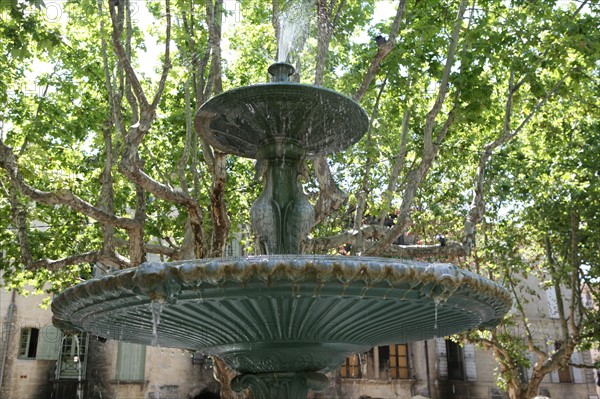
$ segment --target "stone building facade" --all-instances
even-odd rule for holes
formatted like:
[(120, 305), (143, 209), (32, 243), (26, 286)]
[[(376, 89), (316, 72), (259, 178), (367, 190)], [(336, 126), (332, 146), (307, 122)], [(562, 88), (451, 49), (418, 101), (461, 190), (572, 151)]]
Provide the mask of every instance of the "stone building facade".
[[(339, 370), (331, 375), (332, 384), (327, 391), (314, 397), (320, 399), (338, 398), (343, 399), (377, 399), (410, 398), (418, 395), (435, 399), (505, 399), (508, 395), (496, 386), (496, 363), (491, 354), (470, 345), (461, 346), (443, 338), (373, 349), (367, 353), (351, 356)], [(534, 277), (530, 276), (522, 281), (524, 299), (522, 303), (535, 340), (540, 345), (546, 345), (551, 350), (553, 345), (559, 344), (561, 327), (557, 307), (557, 302), (554, 287), (544, 289)], [(599, 369), (569, 367), (562, 370), (553, 372), (544, 379), (539, 389), (540, 396), (561, 399), (598, 399), (600, 390)], [(571, 359), (573, 364), (592, 365), (600, 356), (597, 351), (575, 352)], [(595, 306), (584, 289), (584, 306)], [(530, 378), (531, 370), (523, 369), (521, 374), (524, 379)], [(568, 290), (564, 292), (565, 297), (571, 296)], [(530, 353), (530, 359), (534, 361), (534, 356)]]
[[(314, 399), (376, 399), (411, 398), (417, 396), (439, 399), (504, 399), (508, 396), (496, 386), (496, 363), (489, 353), (478, 349), (471, 345), (461, 346), (451, 341), (440, 339), (375, 348), (364, 354), (350, 356), (340, 369), (330, 375), (331, 385), (326, 391), (315, 395)], [(555, 373), (545, 379), (540, 388), (540, 395), (560, 399), (598, 399), (593, 369), (584, 369), (570, 368), (560, 373)], [(588, 366), (593, 361), (589, 352), (574, 355)], [(394, 346), (405, 347), (395, 353), (407, 353), (406, 362), (394, 353)], [(406, 364), (406, 372), (399, 372), (399, 365)], [(529, 371), (524, 369), (524, 379)]]

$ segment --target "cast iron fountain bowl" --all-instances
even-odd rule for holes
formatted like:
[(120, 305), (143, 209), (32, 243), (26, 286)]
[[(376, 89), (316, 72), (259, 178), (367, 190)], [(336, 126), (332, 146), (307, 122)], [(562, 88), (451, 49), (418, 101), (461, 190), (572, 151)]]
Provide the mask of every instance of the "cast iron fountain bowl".
[[(52, 301), (53, 321), (57, 327), (68, 330), (83, 330), (105, 338), (150, 345), (187, 349), (220, 356), (234, 369), (240, 372), (262, 373), (330, 370), (339, 366), (349, 353), (366, 351), (373, 346), (429, 339), (480, 327), (495, 326), (512, 305), (509, 293), (498, 284), (451, 265), (378, 258), (333, 256), (277, 255), (229, 259), (208, 259), (170, 263), (150, 263), (90, 280), (68, 289)], [(158, 324), (152, 324), (159, 310)]]
[(296, 143), (305, 150), (308, 155), (327, 154), (344, 149), (357, 142), (364, 134), (368, 127), (368, 117), (360, 105), (353, 100), (332, 90), (321, 87), (290, 82), (275, 82), (237, 88), (226, 92), (212, 98), (200, 107), (195, 118), (196, 128), (210, 145), (224, 152), (248, 158), (260, 158), (259, 150), (269, 143), (280, 140), (284, 140)]

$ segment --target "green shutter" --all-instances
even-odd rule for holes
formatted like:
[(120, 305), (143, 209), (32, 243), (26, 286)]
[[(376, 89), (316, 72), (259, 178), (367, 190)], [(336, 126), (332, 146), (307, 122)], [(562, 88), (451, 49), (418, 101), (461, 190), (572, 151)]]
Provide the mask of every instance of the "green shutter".
[(38, 341), (37, 355), (36, 358), (43, 360), (58, 360), (59, 353), (61, 340), (61, 334), (59, 330), (55, 327), (51, 325), (47, 325), (41, 329)]
[(116, 372), (116, 380), (121, 381), (143, 381), (145, 376), (145, 364), (146, 346), (138, 344), (119, 342), (118, 345), (118, 352)]

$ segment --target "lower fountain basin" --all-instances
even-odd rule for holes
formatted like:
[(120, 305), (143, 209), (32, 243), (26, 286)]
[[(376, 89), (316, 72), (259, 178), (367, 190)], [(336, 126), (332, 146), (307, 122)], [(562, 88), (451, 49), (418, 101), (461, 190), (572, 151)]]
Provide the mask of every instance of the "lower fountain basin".
[(301, 255), (295, 256), (278, 255), (230, 259), (208, 259), (168, 263), (148, 262), (140, 266), (86, 281), (65, 291), (54, 299), (52, 306), (54, 325), (66, 330), (83, 330), (105, 338), (137, 343), (194, 350), (221, 357), (232, 368), (243, 373), (303, 372), (325, 371), (337, 368), (348, 354), (367, 350), (372, 346), (421, 340), (448, 335), (470, 329), (496, 325), (511, 306), (510, 293), (497, 284), (450, 264), (438, 264), (382, 258)]

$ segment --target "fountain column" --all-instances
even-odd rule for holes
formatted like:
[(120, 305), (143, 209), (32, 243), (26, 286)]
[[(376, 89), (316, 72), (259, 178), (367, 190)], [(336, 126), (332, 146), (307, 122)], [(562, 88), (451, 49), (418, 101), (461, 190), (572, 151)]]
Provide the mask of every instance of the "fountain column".
[(258, 242), (261, 254), (300, 254), (302, 242), (310, 232), (314, 219), (314, 210), (304, 194), (299, 181), (300, 170), (303, 160), (304, 151), (298, 143), (291, 139), (278, 139), (265, 145), (257, 154), (257, 160), (258, 170), (262, 169), (264, 189), (251, 208), (251, 225)]

